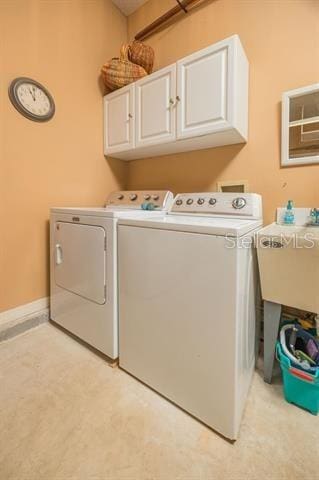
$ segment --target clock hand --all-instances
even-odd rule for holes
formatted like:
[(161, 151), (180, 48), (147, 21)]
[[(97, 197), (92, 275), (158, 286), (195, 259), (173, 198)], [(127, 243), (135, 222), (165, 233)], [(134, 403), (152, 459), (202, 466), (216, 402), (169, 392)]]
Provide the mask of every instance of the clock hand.
[(32, 91), (30, 87), (29, 90), (32, 96), (33, 100), (34, 102), (35, 100), (35, 98), (33, 90)]

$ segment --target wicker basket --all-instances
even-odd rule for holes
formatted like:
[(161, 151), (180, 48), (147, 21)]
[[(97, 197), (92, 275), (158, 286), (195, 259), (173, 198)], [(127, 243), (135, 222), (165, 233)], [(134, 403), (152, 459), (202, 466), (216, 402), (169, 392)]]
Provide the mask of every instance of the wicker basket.
[(143, 67), (139, 65), (132, 63), (129, 59), (130, 45), (126, 44), (122, 46), (120, 53), (120, 58), (112, 58), (108, 63), (104, 64), (101, 70), (102, 77), (105, 84), (110, 90), (115, 90), (119, 88), (123, 87), (147, 75), (147, 73)]
[(138, 41), (133, 41), (130, 45), (128, 53), (128, 57), (130, 61), (134, 63), (143, 67), (149, 75), (153, 71), (154, 57), (154, 50), (149, 46), (143, 43)]

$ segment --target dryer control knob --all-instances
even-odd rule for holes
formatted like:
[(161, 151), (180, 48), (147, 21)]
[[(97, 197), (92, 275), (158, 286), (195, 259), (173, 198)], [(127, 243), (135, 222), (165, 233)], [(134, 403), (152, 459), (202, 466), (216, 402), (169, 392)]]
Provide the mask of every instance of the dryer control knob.
[(210, 206), (211, 205), (215, 205), (217, 201), (215, 198), (210, 198), (209, 201)]
[(192, 198), (188, 198), (186, 202), (188, 204), (186, 205), (191, 205), (193, 203), (193, 199)]
[(135, 201), (137, 198), (137, 194), (130, 194), (129, 198), (130, 198), (131, 201)]
[(153, 201), (154, 199), (155, 201), (159, 200), (159, 195), (153, 195), (152, 199), (153, 197)]
[(151, 195), (147, 194), (145, 194), (144, 197), (145, 200), (150, 200), (151, 199)]
[(182, 199), (177, 199), (175, 203), (176, 203), (177, 207), (178, 206), (182, 205), (183, 202)]
[(205, 201), (205, 199), (203, 198), (198, 198), (197, 202), (199, 206), (200, 205), (203, 205)]
[(246, 202), (245, 198), (239, 197), (238, 197), (234, 199), (232, 203), (233, 208), (237, 209), (241, 209), (246, 206)]
[(117, 197), (118, 200), (122, 200), (124, 197), (124, 195), (123, 194), (119, 194)]

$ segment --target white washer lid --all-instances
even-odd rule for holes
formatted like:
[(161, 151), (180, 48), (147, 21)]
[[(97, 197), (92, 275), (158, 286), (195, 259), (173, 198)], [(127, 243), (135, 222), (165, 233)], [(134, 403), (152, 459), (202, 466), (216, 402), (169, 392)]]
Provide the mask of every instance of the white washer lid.
[(119, 219), (119, 225), (126, 225), (156, 229), (207, 234), (213, 235), (239, 237), (261, 226), (262, 224), (262, 220), (253, 220), (218, 217), (207, 217), (196, 215), (161, 215), (163, 216), (137, 219)]

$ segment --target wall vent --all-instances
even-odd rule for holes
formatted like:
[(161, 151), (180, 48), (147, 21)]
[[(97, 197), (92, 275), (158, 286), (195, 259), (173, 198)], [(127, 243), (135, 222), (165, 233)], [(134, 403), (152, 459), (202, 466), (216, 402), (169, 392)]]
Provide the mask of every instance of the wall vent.
[(248, 192), (248, 183), (245, 179), (244, 181), (223, 181), (217, 182), (217, 191), (220, 192), (236, 192), (241, 193)]

